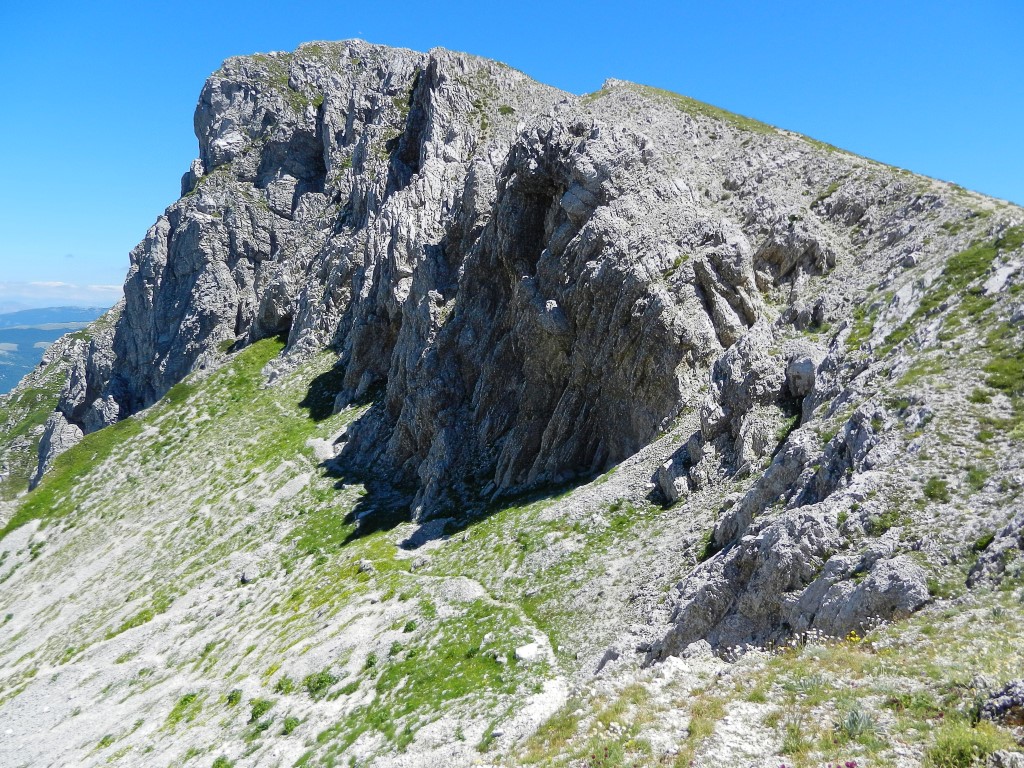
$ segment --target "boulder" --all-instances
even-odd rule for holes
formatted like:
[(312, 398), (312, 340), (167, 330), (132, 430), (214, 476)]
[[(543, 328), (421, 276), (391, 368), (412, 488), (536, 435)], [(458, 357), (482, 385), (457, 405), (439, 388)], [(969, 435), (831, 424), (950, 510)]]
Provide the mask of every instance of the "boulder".
[(988, 700), (981, 706), (981, 717), (1011, 727), (1024, 727), (1024, 680), (1015, 680), (1008, 683), (1002, 688), (989, 696)]

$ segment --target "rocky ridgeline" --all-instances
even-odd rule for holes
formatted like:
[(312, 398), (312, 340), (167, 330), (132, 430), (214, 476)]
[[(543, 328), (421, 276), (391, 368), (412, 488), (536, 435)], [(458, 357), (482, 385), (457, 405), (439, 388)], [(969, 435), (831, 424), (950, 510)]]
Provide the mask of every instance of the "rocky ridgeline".
[[(84, 347), (41, 442), (39, 474), (78, 438), (151, 406), (191, 371), (220, 364), (228, 353), (267, 336), (286, 335), (288, 347), (265, 371), (271, 381), (325, 346), (338, 351), (335, 409), (372, 399), (373, 405), (332, 448), (344, 469), (404, 494), (414, 519), (453, 516), (466, 506), (595, 477), (667, 435), (672, 439), (650, 481), (651, 498), (671, 504), (727, 483), (747, 481), (722, 507), (700, 563), (679, 585), (668, 631), (648, 648), (651, 660), (677, 654), (701, 639), (717, 647), (777, 641), (811, 629), (841, 635), (883, 619), (906, 616), (930, 600), (926, 572), (915, 558), (876, 525), (882, 497), (901, 483), (902, 444), (890, 424), (923, 424), (930, 412), (923, 402), (890, 403), (884, 396), (938, 332), (937, 319), (957, 308), (954, 293), (929, 316), (920, 311), (931, 292), (953, 278), (943, 265), (974, 242), (1002, 243), (972, 287), (992, 298), (991, 317), (1013, 314), (1008, 286), (1019, 280), (1018, 209), (655, 89), (617, 81), (582, 99), (539, 84), (498, 63), (441, 50), (423, 54), (352, 42), (306, 44), (294, 52), (231, 59), (205, 83), (194, 120), (201, 154), (182, 181), (182, 194), (133, 251), (119, 320)], [(996, 546), (1019, 547), (1020, 525), (1009, 525)], [(963, 380), (985, 378), (978, 362)], [(1000, 286), (980, 286), (1001, 273)]]

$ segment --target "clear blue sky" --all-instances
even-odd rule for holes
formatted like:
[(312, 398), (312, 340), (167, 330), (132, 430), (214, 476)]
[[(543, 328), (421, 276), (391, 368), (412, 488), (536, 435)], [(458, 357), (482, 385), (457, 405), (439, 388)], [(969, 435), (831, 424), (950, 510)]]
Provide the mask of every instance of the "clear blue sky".
[(197, 152), (191, 115), (205, 77), (230, 55), (295, 48), (303, 40), (356, 38), (421, 50), (442, 46), (500, 59), (542, 81), (579, 93), (595, 90), (609, 76), (667, 88), (881, 160), (1024, 204), (1024, 4), (1021, 0), (837, 2), (795, 0), (716, 2), (565, 2), (463, 3), (438, 1), (370, 3), (209, 0), (163, 3), (78, 2), (4, 2), (0, 12), (0, 102), (4, 106), (0, 129), (0, 303), (109, 302), (127, 267), (127, 254), (157, 216), (178, 194), (179, 178)]

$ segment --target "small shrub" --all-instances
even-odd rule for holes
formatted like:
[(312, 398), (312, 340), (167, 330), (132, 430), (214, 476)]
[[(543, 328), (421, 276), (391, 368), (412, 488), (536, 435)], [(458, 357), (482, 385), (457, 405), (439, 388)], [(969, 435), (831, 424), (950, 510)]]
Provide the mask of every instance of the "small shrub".
[(940, 599), (950, 599), (957, 596), (960, 592), (960, 584), (954, 580), (942, 580), (935, 576), (929, 576), (926, 581), (929, 594), (932, 597)]
[(975, 491), (980, 491), (984, 486), (989, 476), (989, 472), (982, 467), (973, 466), (968, 469), (967, 477), (968, 485)]
[(899, 510), (895, 509), (889, 509), (879, 514), (870, 517), (867, 522), (867, 532), (873, 536), (880, 536), (892, 528), (903, 523), (903, 517)]
[(815, 693), (824, 689), (826, 682), (825, 678), (819, 674), (812, 674), (799, 677), (792, 681), (785, 684), (784, 688), (793, 692), (807, 695)]
[(167, 724), (173, 727), (182, 721), (192, 721), (198, 713), (201, 707), (201, 703), (199, 700), (199, 694), (195, 692), (189, 692), (182, 696), (175, 704), (167, 718)]
[(901, 693), (890, 695), (884, 702), (885, 707), (899, 713), (911, 712), (918, 719), (932, 719), (940, 716), (941, 710), (931, 694), (924, 691), (918, 691), (911, 693)]
[(984, 534), (977, 539), (972, 546), (972, 549), (976, 552), (983, 552), (991, 544), (995, 537), (995, 533), (991, 532)]
[(323, 670), (306, 676), (303, 681), (303, 685), (311, 697), (315, 700), (321, 699), (334, 684), (338, 682), (338, 678), (327, 670)]
[(238, 705), (240, 702), (242, 697), (242, 693), (240, 689), (234, 689), (227, 694), (226, 701), (227, 705), (232, 707)]
[(788, 719), (785, 724), (785, 727), (781, 749), (782, 754), (793, 756), (800, 755), (807, 752), (812, 746), (810, 738), (805, 731), (802, 717), (799, 716)]
[(217, 757), (212, 764), (212, 768), (233, 768), (234, 762), (230, 760), (226, 757), (222, 755)]
[(375, 667), (378, 661), (378, 657), (376, 653), (372, 652), (367, 656), (365, 663), (365, 669), (371, 669)]
[(709, 528), (702, 536), (699, 548), (699, 559), (702, 563), (714, 556), (721, 548), (716, 545), (714, 538), (714, 530)]
[(970, 402), (978, 404), (987, 404), (991, 402), (992, 397), (990, 393), (983, 389), (979, 388), (975, 388), (968, 398)]
[(950, 495), (947, 482), (943, 479), (937, 476), (932, 476), (926, 482), (924, 488), (924, 495), (930, 500), (940, 502), (948, 502), (950, 499)]
[(417, 627), (417, 622), (411, 619), (407, 621), (403, 629), (404, 633), (410, 633), (414, 631)]
[(258, 698), (253, 700), (251, 703), (250, 716), (249, 723), (254, 723), (257, 721), (273, 707), (275, 702), (267, 699)]
[(967, 768), (984, 763), (989, 754), (1003, 748), (1013, 748), (1016, 744), (1011, 738), (986, 721), (979, 722), (974, 728), (964, 721), (945, 723), (937, 733), (933, 744), (926, 751), (924, 764), (930, 768)]
[(294, 681), (286, 675), (284, 675), (278, 679), (274, 687), (274, 691), (277, 693), (286, 695), (291, 693), (294, 691), (295, 685)]
[(750, 690), (744, 699), (748, 702), (755, 703), (767, 703), (768, 699), (767, 690), (761, 686), (757, 686)]
[(301, 722), (296, 716), (287, 716), (284, 721), (282, 733), (287, 736), (297, 729)]
[(781, 443), (787, 439), (791, 432), (792, 432), (799, 426), (800, 414), (796, 414), (784, 420), (782, 424), (777, 428), (775, 436), (777, 443)]
[(106, 734), (99, 740), (98, 745), (98, 749), (103, 749), (111, 745), (116, 741), (115, 737), (111, 734)]
[(837, 734), (849, 740), (860, 740), (866, 737), (874, 736), (876, 729), (876, 724), (873, 718), (863, 710), (855, 708), (847, 712), (835, 726)]

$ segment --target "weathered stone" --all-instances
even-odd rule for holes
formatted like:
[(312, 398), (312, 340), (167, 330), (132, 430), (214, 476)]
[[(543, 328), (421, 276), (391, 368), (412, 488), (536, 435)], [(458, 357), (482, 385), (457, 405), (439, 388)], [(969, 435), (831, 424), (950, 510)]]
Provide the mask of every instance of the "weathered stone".
[(83, 432), (78, 426), (67, 421), (63, 413), (57, 411), (50, 415), (46, 423), (44, 433), (39, 446), (39, 466), (31, 480), (30, 487), (34, 488), (41, 480), (44, 474), (58, 456), (78, 444), (83, 436)]
[(981, 708), (981, 717), (1012, 727), (1024, 727), (1024, 680), (1015, 680), (1006, 684), (1003, 688), (991, 695)]
[(531, 662), (535, 661), (539, 658), (541, 651), (540, 645), (535, 642), (515, 648), (515, 656), (518, 661), (527, 662)]
[(793, 397), (802, 398), (811, 392), (815, 384), (816, 362), (809, 356), (793, 357), (788, 363), (786, 370), (786, 382)]
[(999, 750), (989, 755), (986, 764), (986, 768), (1024, 768), (1024, 752), (1003, 750)]
[[(59, 408), (46, 429), (39, 472), (73, 439), (150, 406), (192, 370), (222, 364), (227, 352), (273, 335), (287, 338), (286, 351), (266, 368), (269, 382), (328, 345), (337, 352), (335, 408), (373, 400), (341, 439), (311, 443), (317, 459), (384, 488), (422, 521), (443, 519), (524, 491), (589, 479), (664, 438), (636, 486), (671, 504), (742, 481), (742, 493), (722, 508), (701, 563), (687, 575), (675, 596), (673, 624), (652, 654), (676, 653), (702, 639), (715, 646), (768, 641), (813, 628), (836, 633), (914, 611), (927, 600), (922, 570), (883, 538), (868, 542), (876, 473), (891, 472), (901, 448), (885, 435), (898, 424), (923, 429), (935, 410), (919, 401), (890, 415), (878, 393), (880, 341), (912, 316), (942, 269), (925, 246), (947, 218), (934, 215), (952, 199), (910, 190), (897, 175), (864, 171), (859, 158), (821, 150), (784, 131), (751, 132), (693, 112), (646, 89), (613, 80), (593, 99), (578, 100), (492, 62), (439, 49), (423, 54), (351, 42), (301, 47), (296, 53), (232, 59), (206, 82), (194, 117), (200, 152), (182, 181), (182, 197), (161, 216), (132, 254), (122, 313), (114, 328), (79, 346)], [(1000, 553), (1022, 546), (1015, 521), (983, 551), (971, 580), (999, 577)], [(899, 278), (890, 295), (853, 308), (871, 289), (845, 291), (869, 262), (882, 289)], [(986, 277), (989, 293), (1001, 300), (1017, 274), (1008, 255)], [(854, 312), (878, 319), (852, 350)], [(915, 329), (914, 343), (939, 342), (937, 322)], [(408, 537), (409, 547), (444, 534), (440, 523)], [(921, 280), (900, 277), (912, 259)], [(886, 370), (906, 372), (907, 354)], [(1007, 226), (1002, 213), (987, 227)]]

